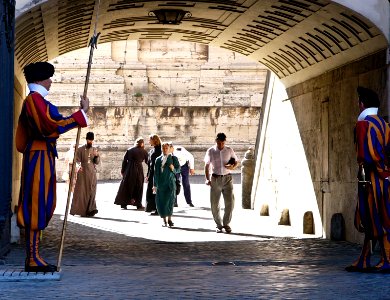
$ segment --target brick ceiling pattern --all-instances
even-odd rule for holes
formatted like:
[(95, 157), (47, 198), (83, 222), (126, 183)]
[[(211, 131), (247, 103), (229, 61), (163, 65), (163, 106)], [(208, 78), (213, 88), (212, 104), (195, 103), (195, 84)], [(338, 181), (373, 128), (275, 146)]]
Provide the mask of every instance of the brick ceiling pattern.
[[(49, 60), (67, 52), (88, 46), (89, 40), (93, 33), (97, 11), (99, 11), (98, 23), (99, 43), (123, 40), (159, 39), (203, 43), (228, 49), (245, 55), (265, 65), (281, 79), (291, 77), (320, 64), (321, 68), (332, 67), (331, 60), (338, 58), (337, 64), (363, 56), (386, 48), (387, 42), (379, 30), (369, 21), (353, 11), (327, 0), (232, 0), (228, 1), (216, 0), (176, 1), (102, 0), (98, 8), (98, 1), (90, 0), (51, 0), (35, 7), (20, 16), (16, 21), (16, 48), (15, 53), (17, 61), (21, 67), (31, 62), (41, 60)], [(179, 9), (192, 13), (178, 25), (161, 25), (149, 11), (162, 8)]]

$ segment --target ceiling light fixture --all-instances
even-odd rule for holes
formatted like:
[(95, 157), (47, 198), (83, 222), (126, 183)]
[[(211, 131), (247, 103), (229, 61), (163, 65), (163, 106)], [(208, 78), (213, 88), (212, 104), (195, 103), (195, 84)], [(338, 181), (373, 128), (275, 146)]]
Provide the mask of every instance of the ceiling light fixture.
[(149, 16), (154, 16), (158, 19), (158, 23), (163, 24), (171, 24), (176, 25), (180, 24), (183, 18), (186, 17), (191, 17), (192, 15), (190, 12), (181, 10), (182, 9), (157, 9), (159, 10), (154, 10), (149, 12)]

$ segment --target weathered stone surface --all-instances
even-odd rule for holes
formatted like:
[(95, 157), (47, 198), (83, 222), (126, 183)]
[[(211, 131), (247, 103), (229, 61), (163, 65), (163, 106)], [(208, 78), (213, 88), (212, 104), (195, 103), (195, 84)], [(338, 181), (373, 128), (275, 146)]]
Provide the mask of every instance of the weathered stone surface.
[(331, 240), (340, 241), (345, 240), (345, 222), (342, 214), (341, 213), (337, 213), (333, 215), (331, 219), (331, 227), (330, 236)]
[(357, 101), (356, 86), (361, 85), (376, 90), (382, 100), (379, 115), (388, 115), (387, 91), (384, 82), (387, 70), (386, 62), (386, 50), (333, 71), (284, 90), (283, 86), (273, 90), (264, 148), (262, 155), (262, 161), (259, 173), (255, 203), (255, 208), (258, 212), (264, 203), (269, 205), (271, 215), (285, 208), (290, 210), (291, 223), (296, 226), (298, 232), (303, 232), (302, 217), (306, 211), (313, 211), (315, 233), (323, 232), (326, 239), (331, 237), (331, 217), (337, 213), (342, 213), (345, 223), (345, 237), (347, 241), (362, 242), (362, 236), (354, 227), (354, 213), (356, 205), (357, 186), (356, 177), (357, 171), (356, 156), (353, 138), (353, 131), (359, 112)]
[[(195, 168), (197, 173), (203, 173), (203, 160), (206, 149), (213, 145), (216, 133), (225, 132), (228, 138), (227, 145), (232, 146), (241, 160), (248, 146), (254, 146), (257, 132), (265, 81), (266, 69), (261, 65), (229, 51), (196, 44), (161, 41), (145, 41), (133, 42), (127, 41), (100, 45), (94, 53), (94, 61), (92, 67), (88, 95), (91, 101), (91, 108), (88, 113), (89, 127), (82, 130), (80, 144), (84, 143), (85, 133), (91, 130), (95, 132), (95, 144), (101, 148), (102, 160), (98, 176), (99, 180), (120, 179), (120, 166), (125, 150), (132, 145), (136, 137), (143, 136), (146, 141), (145, 146), (149, 149), (148, 136), (155, 132), (164, 140), (171, 140), (186, 147), (195, 157)], [(83, 92), (88, 52), (86, 48), (57, 58), (54, 62), (56, 71), (50, 95), (50, 100), (61, 107), (60, 111), (65, 115), (72, 113), (79, 104), (79, 95)], [(60, 179), (64, 167), (62, 163), (64, 154), (75, 139), (76, 132), (69, 132), (61, 137), (58, 143), (59, 159), (57, 170)]]
[(278, 224), (279, 225), (285, 225), (289, 226), (291, 225), (289, 211), (288, 209), (283, 209), (282, 213), (281, 214), (280, 220)]
[(255, 166), (254, 153), (254, 149), (253, 147), (249, 147), (249, 148), (245, 153), (244, 157), (242, 160), (241, 165), (242, 165), (241, 169), (242, 197), (242, 207), (245, 209), (250, 209), (252, 208), (251, 197), (253, 178)]
[(263, 204), (260, 211), (260, 216), (269, 216), (269, 206), (267, 204)]
[(305, 212), (305, 213), (303, 217), (303, 233), (306, 234), (313, 234), (315, 233), (314, 224), (313, 212), (309, 211)]

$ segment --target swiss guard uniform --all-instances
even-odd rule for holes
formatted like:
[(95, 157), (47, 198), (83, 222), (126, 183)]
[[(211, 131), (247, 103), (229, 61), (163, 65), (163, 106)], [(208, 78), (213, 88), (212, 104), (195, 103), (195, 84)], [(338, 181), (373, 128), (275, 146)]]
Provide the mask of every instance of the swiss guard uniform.
[[(387, 154), (390, 140), (390, 128), (388, 123), (381, 117), (377, 115), (378, 107), (370, 107), (363, 110), (360, 115), (356, 124), (355, 131), (355, 139), (359, 169), (358, 200), (355, 213), (354, 225), (357, 230), (365, 234), (364, 242), (362, 252), (358, 260), (353, 264), (345, 269), (351, 271), (369, 272), (373, 271), (390, 272), (390, 201), (389, 197), (390, 183), (388, 179), (390, 172)], [(381, 261), (373, 268), (370, 263), (371, 253), (371, 242), (380, 244), (381, 252)], [(377, 97), (376, 93), (368, 89), (359, 87), (358, 92), (360, 97)]]
[(70, 116), (64, 117), (59, 113), (57, 107), (44, 98), (48, 93), (47, 89), (41, 85), (36, 83), (51, 78), (54, 73), (54, 66), (46, 62), (36, 62), (28, 65), (23, 69), (30, 91), (23, 103), (16, 133), (16, 149), (23, 154), (23, 160), (21, 176), (21, 183), (17, 215), (17, 223), (20, 228), (25, 228), (26, 252), (25, 271), (32, 272), (56, 272), (56, 266), (49, 264), (43, 260), (39, 253), (39, 241), (40, 231), (47, 227), (56, 207), (56, 182), (55, 159), (57, 157), (56, 142), (61, 134), (74, 128), (87, 126), (87, 118), (83, 110), (78, 111)]

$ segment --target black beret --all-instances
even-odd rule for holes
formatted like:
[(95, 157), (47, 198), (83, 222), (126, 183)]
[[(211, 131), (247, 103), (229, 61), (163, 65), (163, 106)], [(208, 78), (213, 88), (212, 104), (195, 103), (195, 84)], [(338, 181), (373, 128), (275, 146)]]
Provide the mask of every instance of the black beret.
[(89, 140), (94, 140), (94, 133), (92, 132), (88, 132), (86, 135), (86, 139)]
[(35, 62), (37, 63), (32, 63), (25, 66), (24, 69), (24, 73), (27, 83), (33, 83), (37, 81), (42, 81), (48, 79), (54, 75), (54, 66), (51, 64), (47, 62)]
[(371, 107), (379, 107), (380, 105), (380, 101), (378, 96), (376, 92), (368, 88), (362, 87), (363, 86), (358, 86), (357, 91), (359, 98), (359, 100), (363, 103), (366, 108)]

